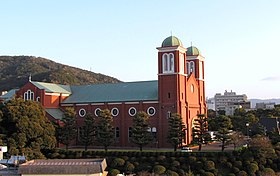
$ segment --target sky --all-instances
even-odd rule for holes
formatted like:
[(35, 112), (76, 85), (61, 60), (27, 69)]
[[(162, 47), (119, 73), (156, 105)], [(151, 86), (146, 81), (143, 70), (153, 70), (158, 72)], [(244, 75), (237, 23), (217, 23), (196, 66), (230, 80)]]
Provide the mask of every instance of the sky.
[(171, 35), (178, 37), (186, 48), (192, 45), (198, 47), (205, 59), (205, 70), (206, 96), (210, 98), (217, 93), (222, 93), (226, 90), (231, 90), (239, 94), (246, 94), (249, 99), (256, 98), (266, 99), (271, 98), (280, 98), (280, 73), (279, 69), (280, 63), (280, 0), (177, 0), (173, 1), (167, 0), (105, 0), (101, 1), (87, 0), (40, 0), (13, 0), (7, 1), (1, 0), (0, 5), (0, 55), (27, 55), (47, 58), (56, 62), (112, 76), (126, 82), (152, 80), (157, 80), (157, 47), (160, 47), (163, 40)]

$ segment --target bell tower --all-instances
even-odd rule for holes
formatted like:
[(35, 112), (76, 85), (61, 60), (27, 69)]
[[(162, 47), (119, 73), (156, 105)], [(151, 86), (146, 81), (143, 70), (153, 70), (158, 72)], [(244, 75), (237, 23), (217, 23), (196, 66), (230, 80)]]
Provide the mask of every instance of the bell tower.
[[(170, 36), (163, 41), (161, 47), (158, 47), (158, 92), (160, 113), (160, 117), (159, 122), (163, 129), (168, 129), (168, 119), (172, 113), (178, 113), (181, 115), (184, 122), (186, 121), (186, 84), (187, 80), (186, 57), (186, 48), (184, 48), (181, 42), (178, 38), (174, 36)], [(158, 133), (163, 136), (161, 137), (166, 139), (167, 135), (166, 131), (162, 131)], [(159, 145), (167, 145), (160, 142), (159, 140)]]

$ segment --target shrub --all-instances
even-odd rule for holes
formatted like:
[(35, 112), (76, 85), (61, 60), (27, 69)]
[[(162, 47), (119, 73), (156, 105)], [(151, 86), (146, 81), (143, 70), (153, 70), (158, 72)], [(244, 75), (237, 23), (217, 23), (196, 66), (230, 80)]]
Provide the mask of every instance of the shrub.
[(239, 171), (237, 175), (238, 176), (247, 176), (248, 174), (244, 171)]
[(171, 165), (174, 167), (176, 167), (180, 166), (180, 162), (177, 161), (173, 161)]
[(275, 176), (275, 174), (274, 170), (273, 170), (270, 168), (264, 168), (262, 172), (261, 171), (262, 175), (263, 176)]
[(157, 157), (157, 160), (159, 161), (163, 161), (167, 158), (163, 155), (161, 155)]
[(154, 166), (153, 170), (155, 174), (160, 174), (158, 175), (165, 173), (166, 169), (164, 166), (160, 165), (155, 165), (157, 166)]
[(120, 172), (118, 169), (111, 169), (109, 172), (109, 173), (111, 176), (115, 176), (121, 173)]
[(204, 164), (204, 168), (206, 171), (210, 171), (215, 169), (215, 163), (212, 161), (206, 161)]
[(127, 163), (126, 167), (125, 165), (125, 169), (128, 173), (132, 173), (134, 171), (135, 167), (132, 163)]
[(197, 160), (198, 159), (194, 156), (189, 156), (188, 159), (188, 163), (192, 164), (196, 162)]
[(170, 170), (166, 170), (168, 171), (166, 172), (168, 176), (179, 176), (179, 174), (174, 171)]
[(235, 161), (234, 164), (234, 166), (240, 169), (242, 168), (242, 162), (240, 161)]
[(234, 173), (230, 173), (226, 176), (235, 176), (235, 174)]
[(238, 173), (240, 171), (239, 168), (235, 167), (233, 167), (232, 170), (234, 173)]
[(259, 170), (258, 164), (257, 166), (255, 163), (252, 163), (247, 166), (248, 173), (253, 174), (254, 172), (255, 174), (257, 170)]
[(125, 162), (125, 160), (121, 158), (116, 158), (112, 161), (111, 166), (111, 167), (115, 167), (124, 166)]
[(211, 172), (206, 172), (202, 175), (205, 176), (216, 176)]

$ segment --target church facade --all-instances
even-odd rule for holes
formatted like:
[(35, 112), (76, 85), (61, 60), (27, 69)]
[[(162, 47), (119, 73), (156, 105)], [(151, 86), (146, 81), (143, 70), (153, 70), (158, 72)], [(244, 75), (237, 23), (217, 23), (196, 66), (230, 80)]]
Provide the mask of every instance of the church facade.
[[(204, 71), (204, 58), (196, 47), (192, 46), (185, 49), (180, 40), (174, 36), (170, 36), (164, 40), (161, 46), (157, 48), (158, 52), (158, 80), (150, 81), (131, 82), (104, 84), (84, 85), (75, 86), (73, 85), (64, 85), (30, 81), (17, 91), (17, 96), (28, 100), (32, 100), (40, 102), (46, 111), (46, 116), (51, 120), (60, 121), (63, 115), (63, 110), (67, 107), (73, 107), (76, 112), (76, 117), (78, 128), (82, 126), (86, 114), (90, 113), (97, 117), (100, 110), (105, 109), (109, 109), (113, 117), (113, 123), (115, 131), (115, 143), (111, 146), (122, 147), (129, 147), (134, 145), (130, 141), (132, 126), (132, 117), (139, 111), (144, 111), (150, 116), (149, 120), (151, 133), (155, 136), (153, 142), (149, 147), (158, 147), (162, 148), (171, 146), (167, 141), (168, 119), (172, 113), (179, 113), (187, 129), (184, 144), (189, 144), (192, 139), (192, 133), (193, 123), (198, 114), (206, 114)], [(77, 138), (74, 145), (79, 145), (79, 132), (78, 131)]]

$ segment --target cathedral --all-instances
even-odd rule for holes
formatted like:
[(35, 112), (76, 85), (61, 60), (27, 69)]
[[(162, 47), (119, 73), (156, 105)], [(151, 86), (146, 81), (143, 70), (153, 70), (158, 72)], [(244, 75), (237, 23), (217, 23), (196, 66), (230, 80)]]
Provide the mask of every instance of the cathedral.
[(167, 141), (168, 119), (172, 113), (179, 113), (186, 127), (186, 138), (183, 140), (184, 144), (189, 144), (192, 140), (192, 131), (194, 120), (198, 114), (206, 114), (204, 71), (204, 58), (196, 47), (192, 46), (185, 48), (180, 40), (176, 36), (171, 36), (166, 38), (158, 49), (158, 80), (148, 81), (103, 84), (83, 85), (64, 85), (30, 81), (17, 91), (17, 96), (29, 100), (33, 100), (41, 103), (45, 110), (48, 118), (53, 121), (61, 121), (63, 114), (63, 110), (68, 107), (73, 107), (76, 112), (76, 117), (78, 128), (77, 138), (73, 145), (80, 145), (79, 130), (83, 123), (86, 114), (90, 113), (97, 117), (100, 110), (109, 109), (113, 117), (113, 122), (115, 133), (115, 142), (111, 146), (120, 147), (130, 147), (134, 145), (130, 142), (132, 127), (132, 117), (139, 111), (144, 111), (150, 116), (149, 121), (151, 132), (154, 138), (150, 147), (157, 147), (162, 148), (171, 146)]

